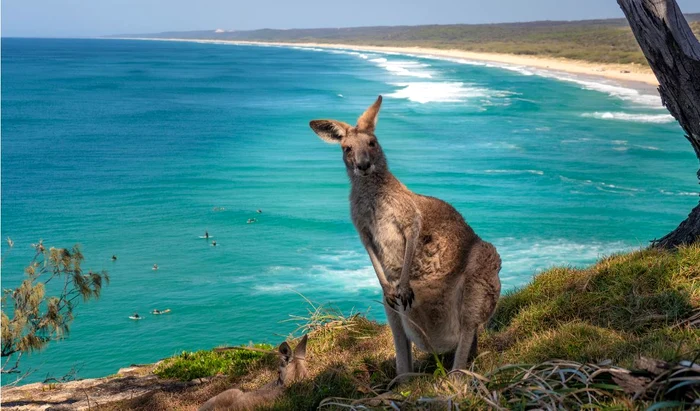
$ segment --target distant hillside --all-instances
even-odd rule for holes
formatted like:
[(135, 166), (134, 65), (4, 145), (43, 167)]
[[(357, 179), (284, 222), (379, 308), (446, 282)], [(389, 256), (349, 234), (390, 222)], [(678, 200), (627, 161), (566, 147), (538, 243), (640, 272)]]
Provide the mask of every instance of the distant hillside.
[[(474, 51), (549, 56), (608, 63), (635, 63), (647, 65), (625, 19), (600, 20), (570, 21), (543, 21), (537, 22), (467, 25), (381, 26), (375, 27), (303, 29), (264, 29), (248, 31), (224, 31), (220, 29), (203, 31), (167, 32), (152, 34), (122, 35), (110, 37), (166, 38), (285, 42), (337, 43), (355, 45), (394, 46), (416, 46)], [(700, 12), (686, 15), (696, 36), (700, 36)]]

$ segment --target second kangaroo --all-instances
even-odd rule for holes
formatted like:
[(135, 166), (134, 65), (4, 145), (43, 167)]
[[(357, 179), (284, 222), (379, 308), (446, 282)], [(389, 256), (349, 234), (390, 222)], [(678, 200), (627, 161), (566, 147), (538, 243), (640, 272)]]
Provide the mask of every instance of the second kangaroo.
[(315, 133), (326, 142), (340, 144), (347, 173), (351, 182), (350, 203), (352, 220), (369, 257), (381, 285), (386, 302), (385, 309), (395, 344), (397, 374), (404, 374), (412, 371), (412, 343), (422, 350), (436, 353), (455, 352), (453, 369), (463, 369), (476, 354), (478, 328), (487, 322), (494, 312), (501, 288), (499, 277), (501, 260), (494, 246), (482, 240), (468, 225), (458, 211), (449, 204), (436, 198), (413, 193), (389, 171), (386, 158), (375, 134), (378, 115), (382, 100), (380, 95), (375, 103), (360, 116), (355, 127), (337, 120), (314, 120), (309, 123)]
[(287, 342), (283, 342), (278, 349), (280, 359), (277, 380), (269, 383), (256, 391), (244, 392), (235, 388), (227, 390), (211, 398), (200, 407), (197, 411), (228, 411), (251, 410), (266, 406), (282, 395), (284, 388), (293, 382), (307, 377), (307, 369), (305, 361), (308, 335), (304, 336), (293, 351)]

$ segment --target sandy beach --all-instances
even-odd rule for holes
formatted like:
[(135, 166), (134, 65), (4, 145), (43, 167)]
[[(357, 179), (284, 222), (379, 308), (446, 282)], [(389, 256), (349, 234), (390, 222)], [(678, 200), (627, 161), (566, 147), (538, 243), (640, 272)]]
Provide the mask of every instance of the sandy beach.
[(141, 38), (141, 40), (186, 41), (205, 43), (224, 43), (246, 45), (262, 45), (342, 49), (349, 49), (357, 51), (410, 54), (419, 56), (469, 60), (502, 64), (530, 68), (534, 68), (566, 73), (592, 78), (603, 78), (623, 82), (639, 90), (655, 92), (658, 82), (650, 68), (634, 64), (609, 64), (557, 58), (508, 54), (475, 52), (453, 49), (442, 49), (418, 47), (397, 47), (324, 43), (266, 42), (166, 38)]

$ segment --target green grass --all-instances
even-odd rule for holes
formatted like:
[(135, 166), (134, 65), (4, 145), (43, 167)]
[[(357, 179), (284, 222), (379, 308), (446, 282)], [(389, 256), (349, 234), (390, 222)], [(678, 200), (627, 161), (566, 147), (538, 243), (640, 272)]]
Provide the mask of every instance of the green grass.
[[(673, 252), (650, 249), (608, 257), (585, 269), (562, 267), (539, 273), (529, 285), (502, 296), (490, 326), (480, 336), (478, 357), (470, 369), (446, 376), (450, 360), (444, 356), (415, 352), (415, 376), (399, 381), (395, 379), (393, 342), (389, 328), (357, 314), (345, 316), (335, 310), (312, 304), (307, 317), (295, 318), (310, 335), (307, 350), (308, 379), (291, 384), (277, 401), (265, 407), (270, 410), (321, 409), (525, 409), (558, 407), (562, 409), (646, 409), (654, 404), (680, 410), (700, 395), (700, 366), (681, 362), (700, 359), (700, 243)], [(220, 353), (208, 351), (182, 354), (164, 362), (157, 370), (159, 376), (191, 379), (221, 373), (234, 377), (180, 394), (163, 393), (144, 399), (121, 403), (109, 409), (191, 409), (222, 390), (235, 386), (245, 390), (255, 389), (275, 378), (274, 356), (265, 357), (262, 353), (236, 350)], [(648, 371), (650, 362), (642, 358), (666, 361), (669, 367), (655, 378)], [(639, 393), (626, 388), (630, 380), (641, 382)]]
[(195, 379), (214, 376), (220, 374), (225, 374), (233, 377), (243, 375), (255, 368), (274, 358), (273, 354), (267, 354), (261, 351), (272, 351), (273, 347), (268, 344), (256, 344), (251, 347), (241, 346), (241, 349), (235, 349), (223, 351), (211, 351), (183, 352), (176, 356), (164, 360), (153, 372), (160, 377), (188, 381)]
[(557, 268), (541, 273), (525, 288), (506, 294), (501, 300), (493, 321), (493, 330), (487, 334), (487, 341), (499, 346), (507, 359), (534, 362), (555, 358), (564, 358), (592, 363), (607, 358), (623, 365), (631, 365), (635, 357), (643, 354), (666, 360), (674, 360), (678, 353), (690, 350), (690, 342), (699, 343), (688, 339), (697, 333), (674, 325), (689, 317), (700, 308), (700, 253), (697, 246), (683, 248), (674, 253), (652, 249), (606, 258), (588, 269)]

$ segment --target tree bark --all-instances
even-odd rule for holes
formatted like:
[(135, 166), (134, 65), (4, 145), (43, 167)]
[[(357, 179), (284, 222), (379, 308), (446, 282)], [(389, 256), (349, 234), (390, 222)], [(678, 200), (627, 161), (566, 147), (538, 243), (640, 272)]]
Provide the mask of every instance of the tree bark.
[[(700, 160), (700, 44), (692, 32), (675, 0), (618, 0), (618, 1), (644, 54), (660, 84), (658, 88), (663, 104), (680, 124), (683, 129), (699, 160)], [(691, 211), (687, 219), (674, 230), (659, 240), (652, 241), (654, 246), (666, 248), (674, 248), (680, 245), (692, 243), (700, 239), (700, 204)], [(700, 180), (700, 169), (696, 174)]]

